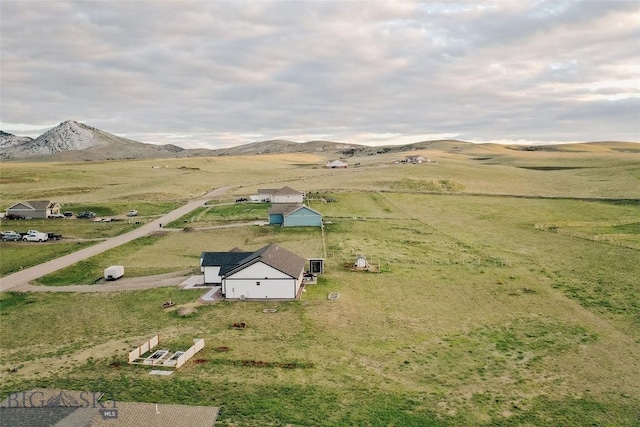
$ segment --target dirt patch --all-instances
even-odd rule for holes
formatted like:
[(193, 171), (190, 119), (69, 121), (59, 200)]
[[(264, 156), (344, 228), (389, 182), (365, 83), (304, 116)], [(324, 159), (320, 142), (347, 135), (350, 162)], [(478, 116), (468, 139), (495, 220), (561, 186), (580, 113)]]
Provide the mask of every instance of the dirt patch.
[(180, 316), (184, 317), (189, 316), (196, 313), (197, 311), (198, 310), (194, 307), (182, 307), (177, 310), (177, 314)]
[(17, 376), (24, 379), (41, 378), (43, 371), (48, 372), (53, 372), (65, 368), (69, 368), (81, 365), (85, 363), (89, 360), (97, 360), (115, 356), (122, 352), (122, 348), (129, 346), (127, 337), (123, 339), (114, 340), (98, 345), (89, 347), (72, 354), (54, 358), (44, 358), (27, 361), (20, 363), (21, 366), (13, 372), (9, 372), (5, 369), (0, 370), (0, 381), (5, 381), (8, 375)]

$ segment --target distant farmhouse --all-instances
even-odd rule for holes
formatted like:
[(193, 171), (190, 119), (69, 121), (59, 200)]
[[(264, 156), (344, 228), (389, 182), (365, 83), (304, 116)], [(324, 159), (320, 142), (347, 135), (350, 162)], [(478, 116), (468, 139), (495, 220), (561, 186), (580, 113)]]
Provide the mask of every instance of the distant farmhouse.
[(425, 160), (425, 158), (423, 156), (419, 155), (410, 155), (405, 157), (405, 161), (406, 163), (419, 164), (424, 162)]
[(27, 201), (15, 204), (8, 208), (6, 212), (7, 217), (13, 215), (26, 218), (48, 218), (54, 215), (60, 215), (60, 204), (50, 201)]
[(337, 168), (348, 168), (348, 163), (342, 160), (334, 160), (326, 163), (325, 167), (334, 169)]
[(318, 212), (311, 208), (300, 204), (274, 204), (268, 209), (269, 219), (269, 225), (280, 225), (285, 227), (289, 226), (311, 226), (322, 227), (322, 215)]
[(261, 202), (282, 203), (302, 203), (304, 199), (305, 194), (286, 186), (279, 189), (259, 189), (257, 195), (250, 196), (251, 201)]
[(298, 255), (294, 254), (275, 244), (271, 244), (253, 252), (245, 252), (237, 249), (227, 252), (203, 252), (200, 261), (201, 270), (204, 275), (204, 281), (206, 285), (222, 285), (222, 295), (228, 299), (294, 299), (299, 298), (303, 288), (302, 284), (304, 279), (306, 260)]

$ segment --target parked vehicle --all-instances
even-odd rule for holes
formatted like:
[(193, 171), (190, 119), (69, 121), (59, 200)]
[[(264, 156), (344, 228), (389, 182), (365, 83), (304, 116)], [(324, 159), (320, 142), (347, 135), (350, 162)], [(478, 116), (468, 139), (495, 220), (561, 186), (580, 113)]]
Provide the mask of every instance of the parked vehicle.
[(22, 235), (13, 231), (4, 231), (6, 232), (2, 232), (2, 240), (5, 241), (18, 241), (22, 239)]
[(64, 215), (59, 213), (55, 213), (50, 215), (49, 214), (48, 218), (54, 218), (52, 219), (60, 218), (64, 218)]
[(63, 216), (69, 218), (69, 217), (73, 217), (74, 215), (75, 214), (71, 211), (67, 211), (63, 213)]
[(130, 210), (127, 214), (128, 217), (133, 217), (138, 216), (138, 211), (136, 210)]
[(62, 235), (60, 234), (49, 232), (47, 234), (49, 240), (58, 240), (62, 238)]
[(96, 217), (96, 214), (90, 211), (86, 211), (88, 212), (82, 212), (77, 215), (77, 218), (84, 218), (91, 219)]
[(23, 241), (32, 241), (43, 242), (48, 240), (48, 236), (46, 233), (34, 232), (30, 232), (25, 235), (22, 238)]
[(5, 216), (5, 219), (10, 220), (22, 220), (26, 218), (24, 217), (19, 215), (13, 214), (9, 214)]
[(93, 222), (112, 222), (112, 218), (107, 218), (97, 217), (93, 219)]

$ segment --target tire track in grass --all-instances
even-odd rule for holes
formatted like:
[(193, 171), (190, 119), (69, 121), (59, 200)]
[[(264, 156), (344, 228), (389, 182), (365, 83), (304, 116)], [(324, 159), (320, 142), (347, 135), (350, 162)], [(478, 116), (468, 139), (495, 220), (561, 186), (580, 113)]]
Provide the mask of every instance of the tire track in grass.
[(460, 239), (440, 229), (429, 223), (422, 218), (412, 214), (394, 202), (389, 199), (385, 193), (378, 191), (377, 194), (381, 195), (384, 199), (396, 209), (408, 217), (409, 219), (414, 220), (428, 227), (432, 230), (450, 239), (458, 245), (470, 251), (474, 255), (480, 258), (485, 258), (487, 257), (478, 250), (474, 248)]

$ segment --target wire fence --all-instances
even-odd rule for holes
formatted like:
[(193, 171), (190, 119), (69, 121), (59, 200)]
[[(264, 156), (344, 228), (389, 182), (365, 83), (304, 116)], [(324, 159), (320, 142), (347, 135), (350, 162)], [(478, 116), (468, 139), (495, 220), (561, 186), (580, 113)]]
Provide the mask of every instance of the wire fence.
[(621, 226), (640, 223), (640, 218), (634, 218), (632, 219), (627, 219), (611, 221), (583, 222), (569, 222), (563, 225), (555, 224), (535, 224), (535, 229), (538, 230), (555, 233), (575, 238), (606, 243), (613, 245), (636, 249), (640, 249), (640, 239), (636, 242), (620, 239), (627, 234), (616, 235), (612, 234), (590, 233), (571, 229), (570, 227), (610, 227)]

